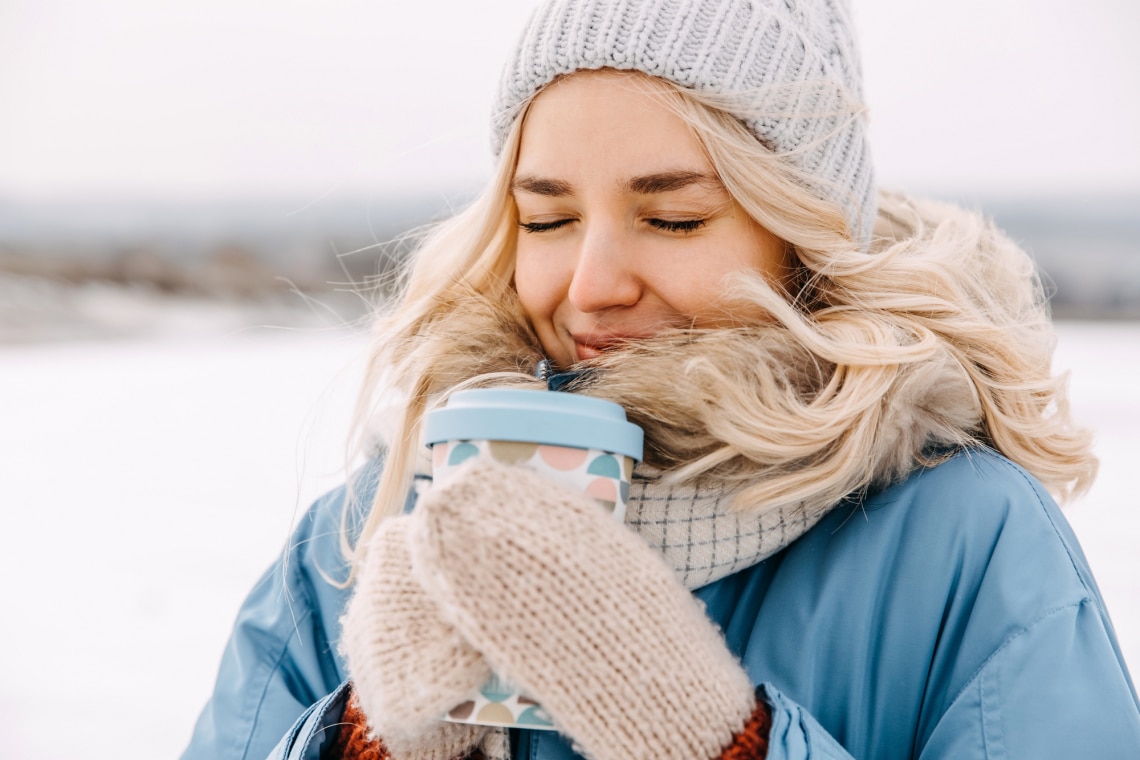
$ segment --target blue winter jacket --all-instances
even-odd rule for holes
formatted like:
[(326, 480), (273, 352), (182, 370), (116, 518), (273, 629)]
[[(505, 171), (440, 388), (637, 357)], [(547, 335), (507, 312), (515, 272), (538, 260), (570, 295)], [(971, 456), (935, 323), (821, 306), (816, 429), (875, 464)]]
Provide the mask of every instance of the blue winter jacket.
[[(771, 708), (774, 720), (768, 758), (918, 758), (922, 760), (1140, 758), (1140, 707), (1101, 597), (1070, 527), (1044, 489), (1022, 469), (992, 452), (968, 451), (860, 502), (837, 508), (806, 535), (769, 559), (696, 591)], [(338, 653), (339, 618), (349, 594), (323, 578), (343, 579), (348, 571), (336, 542), (347, 493), (342, 489), (320, 499), (300, 522), (287, 553), (267, 573), (243, 605), (224, 654), (214, 694), (200, 718), (184, 760), (284, 758), (314, 760), (335, 734), (346, 696), (344, 664)], [(552, 732), (519, 731), (513, 738), (519, 760), (576, 758), (567, 741)], [(359, 497), (368, 504), (379, 468), (372, 464), (357, 481)]]

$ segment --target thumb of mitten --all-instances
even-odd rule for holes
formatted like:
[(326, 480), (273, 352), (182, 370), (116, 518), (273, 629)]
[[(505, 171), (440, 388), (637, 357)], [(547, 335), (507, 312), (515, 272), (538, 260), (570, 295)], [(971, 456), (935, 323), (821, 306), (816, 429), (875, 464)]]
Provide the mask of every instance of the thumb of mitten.
[(486, 729), (475, 726), (440, 725), (440, 717), (469, 696), (492, 675), (481, 654), (470, 646), (439, 614), (436, 606), (413, 577), (408, 547), (409, 517), (401, 516), (386, 520), (368, 542), (366, 555), (359, 572), (355, 590), (342, 621), (342, 649), (362, 709), (372, 729), (396, 755), (423, 756), (424, 745), (442, 742), (449, 745), (446, 754), (467, 741), (467, 747), (476, 744)]

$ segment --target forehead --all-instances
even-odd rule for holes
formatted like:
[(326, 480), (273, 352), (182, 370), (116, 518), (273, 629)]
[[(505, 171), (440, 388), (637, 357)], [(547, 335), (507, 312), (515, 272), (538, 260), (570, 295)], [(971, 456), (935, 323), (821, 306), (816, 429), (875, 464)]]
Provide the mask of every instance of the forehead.
[(604, 176), (619, 178), (659, 172), (682, 170), (708, 172), (711, 167), (702, 147), (688, 125), (669, 105), (670, 90), (659, 81), (640, 73), (604, 71), (580, 72), (557, 81), (540, 92), (531, 103), (523, 123), (516, 175), (563, 177)]

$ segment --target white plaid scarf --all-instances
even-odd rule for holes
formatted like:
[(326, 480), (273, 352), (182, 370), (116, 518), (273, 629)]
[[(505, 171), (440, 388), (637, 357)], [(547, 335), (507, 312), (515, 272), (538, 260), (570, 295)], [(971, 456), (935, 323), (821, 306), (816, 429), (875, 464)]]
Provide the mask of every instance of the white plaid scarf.
[(819, 521), (823, 513), (809, 516), (801, 509), (774, 509), (758, 515), (730, 511), (724, 487), (712, 482), (668, 486), (661, 484), (652, 468), (641, 466), (634, 469), (625, 522), (662, 554), (686, 587), (696, 589), (751, 566), (783, 549), (805, 533)]

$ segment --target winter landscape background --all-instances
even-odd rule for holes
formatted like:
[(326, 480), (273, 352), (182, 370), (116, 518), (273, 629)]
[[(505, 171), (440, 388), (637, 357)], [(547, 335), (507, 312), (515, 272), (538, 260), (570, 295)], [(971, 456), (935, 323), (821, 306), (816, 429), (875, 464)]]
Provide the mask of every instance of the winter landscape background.
[[(160, 4), (141, 0), (6, 0), (0, 3), (0, 521), (0, 759), (148, 760), (178, 756), (209, 690), (240, 599), (283, 548), (292, 524), (313, 498), (344, 479), (345, 441), (366, 338), (361, 324), (391, 259), (407, 249), (400, 235), (463, 204), (489, 172), (487, 113), (504, 54), (535, 0), (397, 4), (360, 0), (200, 0)], [(1140, 2), (1088, 0), (1077, 14), (1062, 0), (962, 0), (949, 4), (853, 0), (855, 22), (861, 37), (872, 143), (880, 185), (978, 207), (1027, 247), (1047, 276), (1059, 325), (1058, 370), (1072, 368), (1073, 413), (1096, 431), (1101, 474), (1090, 494), (1067, 510), (1101, 586), (1128, 661), (1140, 670), (1140, 501), (1134, 481), (1140, 454), (1140, 74)]]

